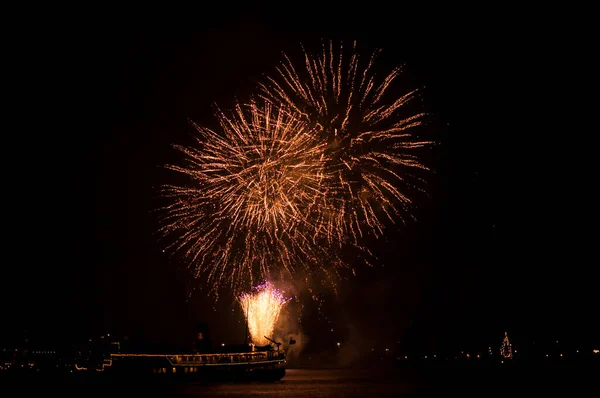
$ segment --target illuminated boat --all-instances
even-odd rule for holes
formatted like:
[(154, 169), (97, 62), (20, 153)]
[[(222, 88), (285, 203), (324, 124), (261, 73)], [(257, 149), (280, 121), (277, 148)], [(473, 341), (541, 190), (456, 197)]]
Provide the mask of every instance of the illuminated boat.
[(285, 353), (279, 349), (279, 342), (276, 349), (270, 345), (238, 352), (224, 353), (163, 354), (136, 354), (120, 353), (110, 354), (103, 365), (103, 372), (112, 376), (129, 378), (139, 376), (147, 377), (153, 375), (160, 379), (175, 379), (205, 381), (277, 381), (285, 377)]

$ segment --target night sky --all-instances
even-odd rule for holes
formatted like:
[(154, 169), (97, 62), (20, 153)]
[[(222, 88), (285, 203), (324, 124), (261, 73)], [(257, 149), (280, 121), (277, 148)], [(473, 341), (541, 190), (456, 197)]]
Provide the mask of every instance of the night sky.
[[(8, 81), (12, 101), (7, 109), (15, 124), (5, 125), (5, 218), (2, 317), (2, 335), (9, 338), (24, 329), (63, 341), (110, 332), (163, 343), (185, 341), (197, 321), (210, 324), (212, 334), (228, 341), (243, 339), (243, 324), (226, 296), (213, 312), (212, 302), (201, 294), (188, 295), (195, 282), (188, 277), (182, 263), (165, 255), (154, 233), (157, 225), (152, 212), (156, 205), (156, 189), (169, 175), (160, 166), (178, 159), (171, 143), (191, 144), (189, 118), (204, 125), (213, 125), (212, 104), (226, 104), (255, 91), (255, 82), (277, 65), (281, 51), (298, 51), (299, 43), (331, 38), (358, 41), (359, 46), (383, 48), (384, 66), (407, 65), (402, 80), (411, 88), (424, 87), (426, 109), (431, 113), (430, 132), (440, 143), (427, 159), (437, 171), (428, 181), (429, 198), (419, 199), (416, 219), (374, 246), (385, 267), (357, 268), (358, 276), (341, 283), (339, 295), (328, 299), (324, 317), (308, 307), (302, 328), (313, 342), (330, 339), (381, 344), (401, 339), (437, 349), (500, 344), (505, 329), (521, 340), (562, 338), (590, 343), (600, 334), (594, 319), (597, 259), (594, 251), (596, 228), (590, 153), (593, 131), (586, 121), (578, 81), (582, 72), (576, 52), (557, 45), (560, 32), (515, 21), (452, 19), (442, 23), (379, 23), (282, 21), (265, 17), (203, 17), (199, 31), (124, 30), (93, 24), (36, 31), (14, 45), (15, 55)], [(330, 326), (336, 330), (336, 337), (324, 336)]]

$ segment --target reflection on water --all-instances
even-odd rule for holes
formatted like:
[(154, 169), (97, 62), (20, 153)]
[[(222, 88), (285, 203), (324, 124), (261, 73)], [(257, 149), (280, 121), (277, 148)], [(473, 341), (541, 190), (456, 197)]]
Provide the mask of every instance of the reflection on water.
[(378, 397), (431, 397), (442, 398), (450, 396), (471, 397), (503, 397), (527, 394), (533, 396), (563, 394), (576, 397), (581, 396), (579, 392), (586, 391), (597, 376), (593, 376), (589, 371), (571, 370), (523, 370), (459, 369), (418, 370), (412, 369), (372, 369), (320, 370), (288, 369), (286, 376), (281, 381), (274, 383), (240, 383), (204, 385), (196, 384), (181, 385), (162, 396), (203, 397)]
[(190, 384), (178, 386), (176, 395), (190, 397), (198, 396), (205, 397), (232, 397), (236, 396), (251, 397), (386, 397), (399, 397), (412, 395), (418, 391), (418, 384), (408, 371), (389, 370), (376, 372), (368, 370), (320, 370), (288, 369), (285, 376), (281, 381), (274, 383), (236, 383), (207, 385), (197, 384)]
[(14, 381), (9, 388), (5, 383), (0, 383), (0, 391), (19, 391), (19, 396), (31, 396), (37, 398), (56, 396), (63, 398), (68, 396), (85, 397), (173, 397), (345, 397), (427, 397), (445, 398), (449, 396), (471, 397), (550, 396), (564, 395), (569, 397), (590, 396), (587, 392), (596, 389), (597, 369), (458, 369), (454, 368), (434, 369), (397, 369), (289, 369), (282, 381), (274, 382), (203, 383), (152, 383), (146, 379), (127, 380), (125, 385), (115, 383), (101, 377), (85, 381), (70, 380), (65, 383), (53, 379), (42, 382), (38, 379)]

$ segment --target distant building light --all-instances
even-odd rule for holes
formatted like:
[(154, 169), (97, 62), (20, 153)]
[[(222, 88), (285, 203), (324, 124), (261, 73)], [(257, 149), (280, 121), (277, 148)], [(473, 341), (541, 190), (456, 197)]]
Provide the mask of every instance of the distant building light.
[(385, 351), (388, 352), (389, 350), (389, 348), (386, 348)]
[(222, 343), (221, 346), (224, 347), (225, 345), (225, 343)]
[(337, 346), (340, 347), (341, 343), (339, 342), (337, 342)]
[(594, 348), (593, 353), (596, 354), (600, 353), (600, 350), (596, 349), (595, 350)]

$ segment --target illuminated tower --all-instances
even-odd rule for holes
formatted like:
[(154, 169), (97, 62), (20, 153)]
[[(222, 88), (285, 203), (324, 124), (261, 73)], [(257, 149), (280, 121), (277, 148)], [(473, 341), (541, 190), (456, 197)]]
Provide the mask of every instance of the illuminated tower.
[(500, 351), (501, 356), (505, 359), (511, 359), (513, 356), (512, 350), (512, 346), (508, 338), (507, 333), (508, 332), (505, 332), (505, 336), (502, 343)]

